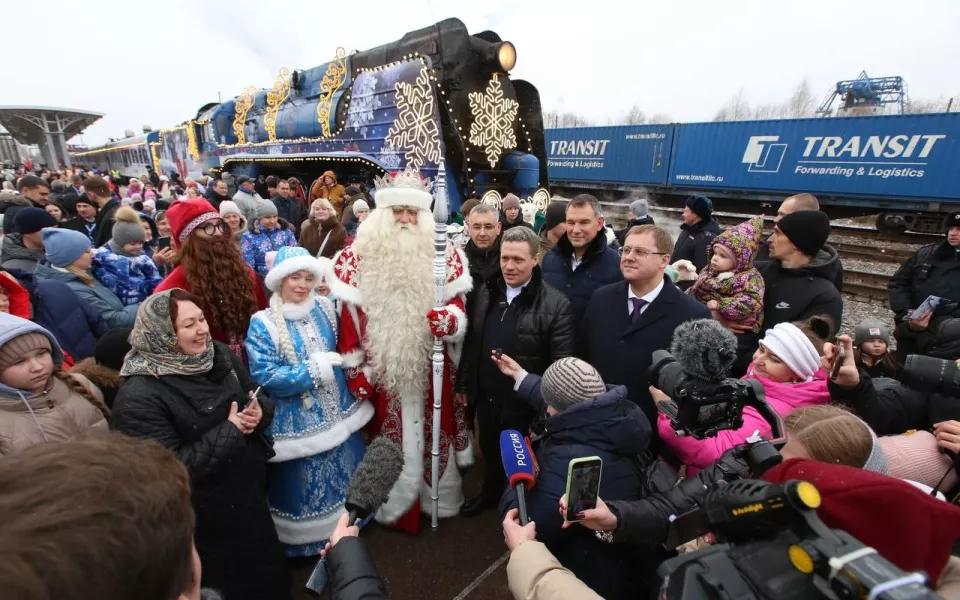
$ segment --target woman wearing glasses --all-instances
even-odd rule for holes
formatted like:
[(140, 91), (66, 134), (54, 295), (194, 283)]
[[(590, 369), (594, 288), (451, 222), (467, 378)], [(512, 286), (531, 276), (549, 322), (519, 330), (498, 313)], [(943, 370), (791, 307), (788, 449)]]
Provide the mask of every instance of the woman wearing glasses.
[(166, 214), (171, 229), (172, 241), (178, 252), (179, 264), (156, 288), (156, 292), (179, 288), (186, 290), (200, 298), (203, 310), (213, 339), (225, 344), (238, 356), (244, 357), (243, 344), (252, 314), (268, 307), (267, 297), (260, 281), (244, 260), (237, 244), (233, 243), (230, 227), (206, 200), (199, 198), (179, 201), (172, 205)]

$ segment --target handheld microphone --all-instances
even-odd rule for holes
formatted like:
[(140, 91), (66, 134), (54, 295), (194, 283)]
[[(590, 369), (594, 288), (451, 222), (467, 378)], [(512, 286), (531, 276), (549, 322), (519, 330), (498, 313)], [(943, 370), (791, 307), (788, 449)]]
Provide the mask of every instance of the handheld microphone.
[(521, 526), (525, 526), (528, 522), (525, 498), (525, 491), (534, 488), (536, 481), (535, 457), (530, 448), (529, 442), (518, 430), (503, 430), (500, 436), (500, 443), (501, 459), (510, 487), (517, 491), (519, 514)]

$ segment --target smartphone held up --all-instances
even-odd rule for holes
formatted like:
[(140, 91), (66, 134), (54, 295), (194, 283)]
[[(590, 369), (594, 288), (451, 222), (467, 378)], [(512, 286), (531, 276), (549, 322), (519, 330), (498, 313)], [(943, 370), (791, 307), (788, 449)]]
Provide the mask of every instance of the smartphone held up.
[(564, 518), (565, 522), (577, 522), (583, 519), (582, 512), (596, 508), (599, 493), (602, 470), (602, 459), (596, 456), (573, 459), (569, 462), (566, 490), (567, 503)]

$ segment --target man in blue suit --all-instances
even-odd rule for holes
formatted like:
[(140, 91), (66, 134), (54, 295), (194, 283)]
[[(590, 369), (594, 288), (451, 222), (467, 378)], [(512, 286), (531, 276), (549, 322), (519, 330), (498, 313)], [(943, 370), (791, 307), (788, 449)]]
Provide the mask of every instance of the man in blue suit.
[[(651, 365), (651, 354), (657, 349), (668, 349), (676, 327), (685, 321), (712, 317), (706, 306), (679, 290), (664, 274), (673, 248), (673, 241), (666, 231), (651, 224), (633, 227), (627, 234), (621, 252), (620, 267), (624, 280), (597, 289), (587, 306), (580, 330), (582, 358), (593, 364), (607, 384), (627, 385), (629, 399), (638, 404), (652, 424), (656, 422), (657, 410), (649, 391), (648, 369)], [(657, 451), (658, 439), (654, 439), (650, 449)]]

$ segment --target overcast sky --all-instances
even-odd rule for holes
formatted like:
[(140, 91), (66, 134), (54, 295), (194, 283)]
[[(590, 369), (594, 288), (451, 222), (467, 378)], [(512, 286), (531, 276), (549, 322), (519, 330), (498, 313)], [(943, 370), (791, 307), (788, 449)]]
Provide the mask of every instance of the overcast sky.
[(544, 109), (579, 113), (600, 123), (624, 114), (636, 103), (649, 114), (666, 113), (677, 121), (709, 120), (741, 88), (751, 104), (781, 102), (803, 78), (809, 80), (818, 103), (837, 80), (855, 78), (864, 68), (872, 76), (901, 75), (915, 100), (960, 95), (960, 36), (956, 35), (960, 6), (956, 0), (850, 2), (811, 0), (805, 2), (665, 0), (524, 1), (432, 0), (385, 1), (249, 0), (46, 0), (42, 3), (18, 2), (5, 4), (3, 38), (7, 59), (0, 105), (44, 105), (88, 110), (107, 114), (82, 137), (89, 146), (143, 126), (168, 127), (193, 117), (202, 104), (236, 96), (246, 86), (270, 87), (280, 67), (309, 68), (330, 61), (337, 47), (362, 50), (393, 41), (410, 31), (449, 17), (459, 17), (472, 33), (491, 29), (516, 45), (519, 60), (511, 76), (526, 79), (538, 87)]

